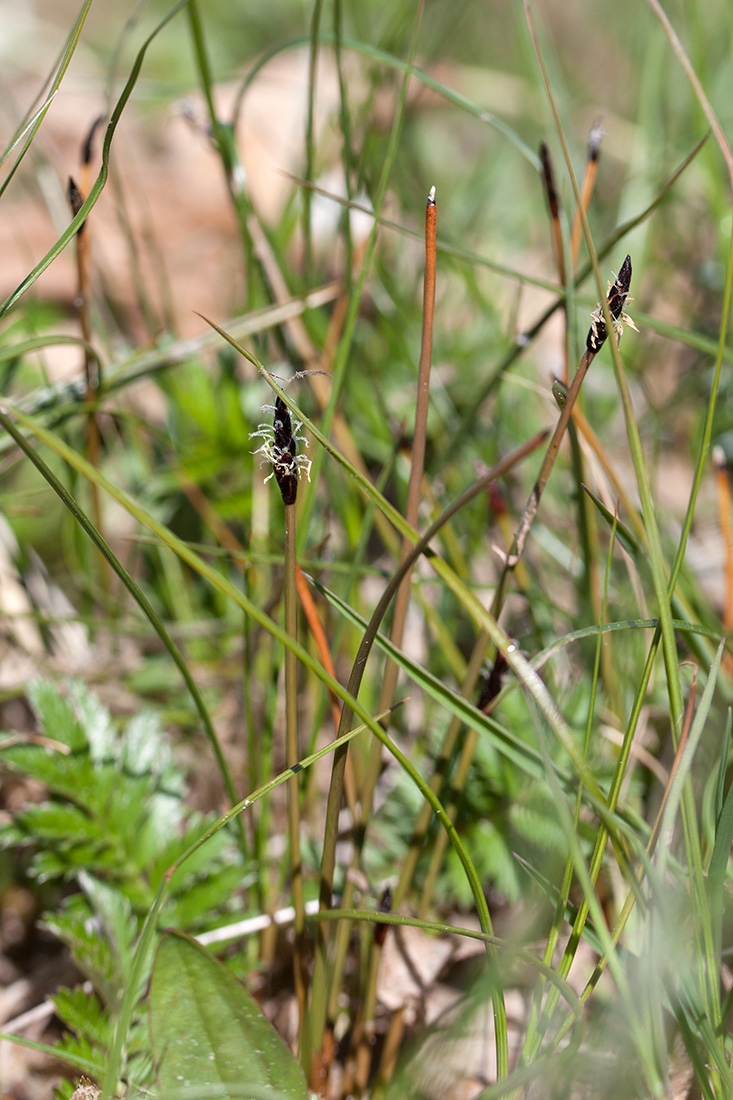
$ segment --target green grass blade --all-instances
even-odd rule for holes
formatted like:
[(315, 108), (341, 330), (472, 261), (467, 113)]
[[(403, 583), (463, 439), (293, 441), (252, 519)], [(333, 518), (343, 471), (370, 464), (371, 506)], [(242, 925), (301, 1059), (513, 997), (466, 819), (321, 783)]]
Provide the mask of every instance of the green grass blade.
[[(89, 194), (67, 228), (52, 247), (4, 302), (0, 306), (0, 317), (4, 316), (20, 299), (63, 250), (74, 237), (96, 203), (107, 181), (108, 176), (111, 146), (115, 131), (139, 76), (148, 48), (160, 32), (187, 4), (190, 0), (180, 0), (158, 24), (145, 41), (137, 55), (129, 77), (111, 115), (105, 134), (102, 151), (102, 166)], [(92, 0), (87, 0), (87, 6)]]
[(63, 80), (78, 45), (85, 22), (93, 0), (84, 0), (76, 21), (70, 33), (57, 70), (44, 103), (27, 125), (22, 127), (20, 133), (13, 138), (0, 163), (3, 163), (12, 150), (25, 135), (26, 140), (14, 164), (0, 186), (0, 198), (3, 195), (28, 151)]

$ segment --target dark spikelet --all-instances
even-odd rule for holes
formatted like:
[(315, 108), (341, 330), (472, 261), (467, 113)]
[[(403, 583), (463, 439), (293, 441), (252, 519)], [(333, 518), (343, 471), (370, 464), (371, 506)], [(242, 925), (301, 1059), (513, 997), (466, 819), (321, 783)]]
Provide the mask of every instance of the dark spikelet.
[(278, 395), (275, 400), (274, 425), (274, 439), (275, 445), (283, 451), (289, 451), (294, 448), (291, 417), (287, 407)]
[(83, 204), (83, 197), (74, 179), (70, 176), (68, 180), (67, 192), (67, 196), (72, 213), (74, 217), (78, 214)]
[(273, 427), (274, 433), (274, 447), (277, 457), (274, 467), (274, 474), (281, 492), (282, 498), (285, 505), (291, 505), (296, 502), (297, 496), (298, 479), (296, 458), (297, 444), (293, 434), (291, 417), (287, 407), (279, 396), (276, 396)]
[[(614, 320), (618, 320), (622, 313), (629, 293), (632, 272), (631, 257), (627, 255), (615, 281), (610, 290), (607, 298), (609, 311)], [(592, 353), (597, 353), (603, 345), (607, 337), (607, 328), (602, 314), (594, 318), (587, 335), (586, 346), (587, 350)]]
[(82, 163), (89, 166), (92, 156), (92, 149), (94, 137), (97, 130), (100, 125), (104, 120), (104, 116), (101, 115), (95, 119), (90, 128), (82, 148)]
[(298, 483), (297, 476), (278, 466), (275, 467), (275, 477), (281, 492), (284, 505), (291, 505), (295, 504), (297, 497), (297, 491)]
[(559, 216), (559, 201), (549, 149), (543, 140), (540, 144), (540, 155), (542, 167), (544, 184), (551, 216), (555, 219)]
[[(390, 912), (392, 907), (392, 892), (388, 886), (384, 891), (381, 898), (378, 911), (385, 914)], [(374, 937), (374, 942), (377, 946), (382, 947), (385, 941), (388, 929), (388, 924), (375, 924)]]
[(601, 142), (603, 137), (603, 128), (600, 121), (596, 121), (591, 130), (588, 143), (588, 160), (592, 162), (597, 162), (599, 155)]
[[(70, 176), (68, 181), (67, 192), (67, 197), (72, 213), (74, 218), (79, 212), (84, 202), (84, 198), (74, 179)], [(80, 240), (86, 225), (86, 221), (81, 224), (76, 233)]]
[(484, 713), (488, 711), (493, 701), (498, 695), (501, 689), (503, 678), (509, 667), (505, 657), (501, 652), (498, 651), (493, 668), (483, 684), (478, 703), (478, 709)]

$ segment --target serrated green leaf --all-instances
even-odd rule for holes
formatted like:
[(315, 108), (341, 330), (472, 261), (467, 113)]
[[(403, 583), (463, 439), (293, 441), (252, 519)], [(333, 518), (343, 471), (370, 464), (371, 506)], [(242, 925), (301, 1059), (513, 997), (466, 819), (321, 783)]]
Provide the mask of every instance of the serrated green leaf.
[(116, 1004), (125, 983), (125, 975), (120, 973), (119, 965), (109, 944), (94, 926), (94, 913), (82, 895), (71, 897), (62, 912), (46, 915), (44, 925), (69, 947), (79, 968), (91, 982), (105, 1004)]
[[(58, 1018), (70, 1029), (90, 1044), (95, 1044), (104, 1049), (109, 1043), (111, 1036), (111, 1025), (108, 1013), (104, 1011), (96, 995), (81, 988), (59, 990), (52, 998)], [(88, 1049), (87, 1056), (92, 1052)]]
[(73, 844), (78, 840), (87, 840), (94, 825), (87, 814), (71, 803), (47, 802), (30, 806), (18, 815), (17, 823), (27, 836), (48, 841), (62, 841), (64, 848)]
[(181, 933), (169, 932), (163, 935), (156, 957), (151, 983), (149, 1017), (152, 1049), (160, 1086), (168, 1099), (187, 1088), (198, 1087), (197, 1095), (205, 1100), (205, 1093), (199, 1090), (211, 1085), (218, 1100), (260, 1100), (265, 1097), (287, 1100), (307, 1100), (308, 1091), (301, 1068), (253, 999), (227, 970), (199, 945)]
[(76, 681), (70, 684), (70, 699), (73, 711), (89, 745), (93, 760), (100, 763), (109, 759), (118, 759), (119, 749), (113, 723), (109, 711), (83, 684)]
[(29, 870), (31, 876), (40, 883), (45, 883), (53, 880), (72, 877), (73, 870), (70, 866), (68, 859), (62, 857), (59, 853), (52, 850), (40, 852), (34, 856)]
[[(94, 781), (94, 770), (84, 747), (69, 754), (45, 746), (25, 744), (15, 744), (0, 750), (3, 765), (13, 771), (22, 773), (43, 783), (52, 793), (63, 796), (75, 801), (82, 792), (93, 787)], [(49, 735), (43, 726), (44, 734)]]
[(117, 888), (99, 880), (83, 870), (79, 875), (79, 882), (91, 908), (100, 923), (102, 931), (110, 946), (113, 955), (118, 962), (120, 974), (124, 976), (129, 970), (135, 938), (137, 933), (137, 925), (130, 902)]
[(183, 777), (174, 767), (169, 743), (164, 737), (157, 716), (152, 712), (147, 711), (134, 716), (127, 725), (121, 747), (120, 757), (122, 765), (132, 773), (137, 775), (146, 774), (157, 776), (164, 780), (166, 790), (171, 794), (181, 794), (184, 788)]
[(29, 701), (44, 735), (67, 746), (73, 751), (86, 748), (88, 744), (87, 737), (75, 716), (69, 703), (58, 691), (53, 683), (38, 679), (31, 682), (28, 689)]

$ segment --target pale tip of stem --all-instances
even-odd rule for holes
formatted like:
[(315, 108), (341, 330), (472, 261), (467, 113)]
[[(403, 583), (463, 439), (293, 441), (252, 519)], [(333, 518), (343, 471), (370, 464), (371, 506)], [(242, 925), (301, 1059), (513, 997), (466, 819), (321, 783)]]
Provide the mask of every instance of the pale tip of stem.
[(588, 142), (588, 159), (595, 162), (598, 158), (600, 147), (604, 135), (603, 122), (599, 119), (596, 120), (591, 129)]
[(435, 201), (436, 189), (434, 185), (430, 189), (427, 200), (427, 206), (435, 206)]

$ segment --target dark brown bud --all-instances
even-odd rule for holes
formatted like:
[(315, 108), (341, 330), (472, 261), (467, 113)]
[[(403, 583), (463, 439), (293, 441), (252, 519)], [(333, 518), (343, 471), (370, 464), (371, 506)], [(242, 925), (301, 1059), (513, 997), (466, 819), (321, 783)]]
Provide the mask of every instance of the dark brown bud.
[(104, 120), (104, 115), (99, 115), (92, 124), (82, 147), (82, 164), (86, 166), (91, 163), (93, 140), (97, 129)]
[(498, 695), (502, 686), (502, 681), (505, 674), (509, 667), (504, 655), (499, 651), (496, 656), (493, 668), (483, 684), (477, 705), (479, 710), (485, 713), (490, 709), (491, 705)]
[[(389, 925), (385, 923), (376, 925), (374, 932), (374, 942), (378, 947), (382, 947), (385, 941)], [(388, 886), (383, 892), (378, 911), (385, 914), (390, 912), (392, 905), (392, 893)]]
[(549, 149), (543, 140), (540, 145), (540, 156), (542, 165), (543, 177), (546, 192), (551, 216), (555, 220), (559, 215), (559, 201), (554, 178), (554, 174)]
[[(607, 301), (610, 314), (615, 321), (621, 317), (629, 291), (632, 272), (631, 257), (627, 255), (616, 279), (609, 292)], [(592, 322), (587, 336), (586, 345), (587, 350), (592, 353), (597, 353), (603, 345), (607, 337), (607, 330), (603, 313), (600, 307), (594, 313)]]
[(276, 459), (274, 466), (274, 473), (285, 505), (294, 505), (297, 498), (298, 476), (297, 472), (298, 468), (296, 460), (297, 444), (293, 433), (291, 417), (288, 408), (278, 395), (275, 400), (273, 429), (274, 437), (274, 452)]
[(70, 176), (68, 182), (67, 191), (67, 195), (73, 218), (79, 213), (84, 201), (83, 197), (74, 179)]

